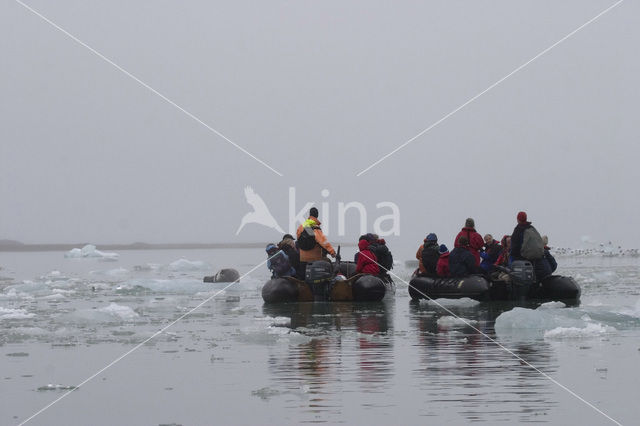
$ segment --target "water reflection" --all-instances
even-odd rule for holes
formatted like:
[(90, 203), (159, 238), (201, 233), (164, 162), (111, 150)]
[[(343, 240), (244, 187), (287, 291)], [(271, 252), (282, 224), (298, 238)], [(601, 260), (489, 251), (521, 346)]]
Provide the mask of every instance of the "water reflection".
[[(307, 343), (289, 346), (287, 353), (272, 352), (269, 357), (269, 369), (274, 379), (289, 390), (304, 389), (309, 396), (307, 411), (311, 413), (326, 412), (341, 413), (344, 406), (343, 392), (353, 392), (356, 384), (358, 392), (383, 393), (388, 383), (393, 377), (393, 340), (392, 329), (393, 305), (385, 302), (363, 304), (341, 303), (306, 303), (267, 305), (263, 306), (263, 315), (275, 317), (287, 317), (291, 319), (290, 329), (313, 338)], [(368, 398), (361, 398), (360, 402), (366, 406)], [(291, 399), (290, 403), (301, 404), (300, 400)]]
[[(418, 386), (426, 398), (423, 415), (440, 415), (442, 409), (455, 410), (468, 421), (544, 421), (544, 416), (557, 405), (555, 385), (540, 374), (500, 348), (471, 327), (457, 324), (448, 312), (434, 305), (423, 303), (410, 303), (410, 321), (418, 331), (417, 345), (420, 353), (420, 362), (413, 372), (423, 380)], [(496, 317), (513, 306), (493, 303), (466, 307), (448, 307), (454, 314), (468, 320), (479, 330), (496, 340), (493, 327)], [(521, 358), (548, 374), (552, 374), (556, 368), (556, 361), (549, 345), (542, 340), (510, 346), (508, 342), (501, 342)]]

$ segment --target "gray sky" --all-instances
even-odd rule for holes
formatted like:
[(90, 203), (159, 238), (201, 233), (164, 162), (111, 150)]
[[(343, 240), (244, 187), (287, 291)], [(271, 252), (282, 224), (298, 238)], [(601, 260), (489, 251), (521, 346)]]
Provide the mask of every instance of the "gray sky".
[[(411, 250), (432, 230), (449, 243), (469, 215), (475, 218), (479, 233), (510, 234), (518, 210), (526, 209), (535, 225), (557, 245), (576, 245), (582, 235), (638, 247), (638, 149), (637, 107), (640, 94), (639, 3), (628, 0), (361, 177), (354, 175), (614, 3), (610, 1), (503, 1), (353, 2), (281, 1), (258, 2), (56, 1), (28, 0), (29, 5), (284, 174), (279, 177), (11, 0), (0, 3), (0, 129), (0, 237), (31, 242), (99, 242), (257, 241), (277, 238), (279, 233), (251, 224), (235, 237), (241, 217), (250, 210), (242, 190), (249, 184), (261, 195), (283, 227), (288, 219), (288, 186), (296, 186), (299, 209), (305, 201), (322, 201), (320, 190), (329, 188), (330, 222), (337, 222), (337, 202), (359, 201), (367, 205), (372, 225), (378, 201), (393, 201), (401, 208), (401, 236), (391, 243)], [(358, 229), (344, 239), (357, 238)]]

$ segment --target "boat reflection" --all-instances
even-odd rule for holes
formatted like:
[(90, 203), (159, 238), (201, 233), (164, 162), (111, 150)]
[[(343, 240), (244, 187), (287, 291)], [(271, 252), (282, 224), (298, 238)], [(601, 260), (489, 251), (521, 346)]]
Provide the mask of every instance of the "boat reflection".
[[(468, 421), (509, 421), (538, 421), (558, 404), (555, 385), (541, 374), (525, 363), (529, 363), (549, 375), (553, 375), (558, 366), (552, 348), (544, 341), (514, 343), (500, 342), (494, 331), (495, 320), (501, 313), (512, 308), (511, 304), (490, 303), (471, 306), (448, 306), (450, 313), (434, 304), (412, 302), (410, 306), (410, 316), (412, 324), (418, 331), (418, 344), (421, 360), (413, 373), (423, 379), (419, 387), (425, 396), (425, 404), (422, 410), (424, 415), (433, 415), (443, 407), (454, 409)], [(501, 344), (527, 362), (522, 362), (497, 344)], [(470, 322), (472, 327), (460, 323), (451, 313)], [(490, 337), (493, 341), (485, 337), (483, 333)]]
[(393, 337), (392, 332), (393, 304), (386, 302), (374, 303), (302, 303), (271, 305), (264, 305), (262, 313), (266, 316), (291, 318), (291, 330), (311, 338), (307, 343), (291, 345), (286, 353), (272, 351), (269, 356), (269, 369), (275, 380), (285, 385), (287, 389), (304, 389), (309, 396), (309, 409), (313, 412), (335, 410), (343, 405), (342, 392), (352, 388), (355, 381), (363, 391), (383, 394), (387, 384), (393, 377)]

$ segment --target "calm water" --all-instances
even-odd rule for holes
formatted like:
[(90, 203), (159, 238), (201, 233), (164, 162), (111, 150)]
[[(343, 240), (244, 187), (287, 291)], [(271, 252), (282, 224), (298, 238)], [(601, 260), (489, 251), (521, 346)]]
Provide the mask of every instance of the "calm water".
[[(398, 281), (396, 298), (381, 304), (306, 304), (264, 306), (259, 291), (268, 274), (264, 266), (75, 391), (34, 419), (29, 424), (146, 424), (278, 424), (319, 423), (375, 424), (444, 424), (540, 422), (554, 424), (612, 424), (609, 420), (433, 303), (411, 303), (404, 284)], [(0, 424), (18, 424), (93, 374), (220, 289), (224, 284), (203, 284), (200, 279), (223, 267), (236, 267), (243, 274), (265, 258), (261, 250), (122, 251), (118, 261), (64, 258), (63, 253), (0, 253), (0, 400)], [(583, 289), (583, 304), (575, 309), (550, 305), (529, 309), (464, 300), (446, 303), (449, 309), (623, 424), (638, 424), (640, 405), (637, 401), (640, 378), (640, 259), (592, 259), (562, 259), (559, 272), (576, 277)], [(396, 266), (395, 272), (406, 280), (411, 271)]]

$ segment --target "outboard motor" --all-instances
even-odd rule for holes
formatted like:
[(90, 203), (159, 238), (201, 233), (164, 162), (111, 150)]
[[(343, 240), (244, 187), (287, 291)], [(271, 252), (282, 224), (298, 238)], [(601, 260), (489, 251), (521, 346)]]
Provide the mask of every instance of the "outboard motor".
[(519, 301), (527, 299), (530, 295), (536, 282), (534, 268), (530, 261), (523, 260), (517, 260), (512, 262), (510, 275), (512, 279), (511, 294), (512, 298)]
[(309, 285), (315, 301), (328, 301), (330, 298), (331, 285), (333, 280), (334, 273), (332, 263), (325, 261), (315, 261), (306, 265), (305, 282)]

